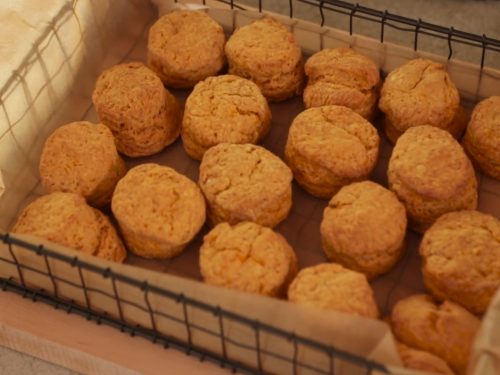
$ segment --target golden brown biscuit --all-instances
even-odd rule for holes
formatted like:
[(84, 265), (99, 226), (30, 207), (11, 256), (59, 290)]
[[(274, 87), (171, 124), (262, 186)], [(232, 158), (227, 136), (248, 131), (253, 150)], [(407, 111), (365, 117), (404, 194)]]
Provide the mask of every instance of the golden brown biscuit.
[(379, 314), (372, 290), (367, 280), (365, 275), (345, 268), (338, 264), (332, 263), (325, 263), (302, 269), (297, 275), (290, 285), (288, 292), (288, 297), (289, 301), (307, 306), (343, 312), (373, 318), (378, 318)]
[[(459, 139), (463, 133), (464, 128), (467, 123), (467, 114), (464, 108), (460, 106), (455, 115), (452, 121), (448, 126), (442, 129), (447, 131), (455, 137), (453, 138)], [(395, 144), (399, 138), (404, 132), (399, 130), (393, 126), (390, 120), (386, 116), (383, 120), (385, 134), (391, 143)]]
[(49, 193), (57, 191), (77, 193), (85, 197), (88, 203), (95, 206), (103, 206), (110, 203), (112, 194), (118, 180), (126, 174), (126, 165), (117, 152), (113, 135), (107, 127), (101, 124), (93, 124), (89, 122), (74, 122), (62, 126), (52, 133), (46, 141), (41, 155), (39, 167), (41, 182), (44, 187)]
[(443, 375), (454, 375), (454, 373), (443, 359), (426, 351), (415, 349), (401, 343), (397, 343), (397, 348), (402, 360), (404, 367)]
[(304, 104), (306, 108), (328, 105), (339, 105), (348, 107), (369, 120), (373, 118), (376, 112), (380, 77), (379, 70), (375, 63), (367, 57), (356, 52), (349, 48), (334, 48), (321, 50), (309, 58), (305, 65), (305, 73), (308, 77), (308, 83), (304, 91)]
[(114, 228), (108, 218), (98, 210), (87, 205), (83, 197), (74, 193), (60, 192), (55, 192), (40, 197), (28, 205), (21, 213), (12, 229), (13, 233), (34, 235), (55, 243), (105, 259), (122, 263), (126, 256), (126, 251)]
[(134, 254), (147, 258), (154, 258), (161, 259), (170, 258), (180, 253), (189, 242), (194, 238), (205, 222), (205, 203), (202, 195), (197, 185), (191, 180), (169, 167), (148, 163), (132, 168), (117, 185), (112, 200), (112, 211), (118, 222), (128, 248)]
[(232, 226), (228, 223), (220, 223), (205, 236), (203, 244), (200, 249), (200, 269), (205, 282), (214, 285), (270, 296), (285, 296), (288, 285), (297, 273), (297, 261), (295, 253), (284, 237), (270, 229), (251, 222), (243, 222)]
[(427, 351), (444, 359), (453, 370), (460, 374), (465, 374), (474, 338), (480, 324), (480, 320), (460, 306), (450, 301), (446, 301), (438, 306), (429, 295), (414, 295), (401, 300), (394, 306), (391, 317), (392, 329), (397, 339), (411, 347)]
[(121, 262), (126, 258), (126, 250), (115, 228), (108, 217), (100, 211), (96, 209), (93, 209), (99, 223), (100, 229), (100, 242), (97, 251), (94, 255), (100, 258), (112, 261)]
[(222, 143), (211, 148), (205, 153), (200, 166), (199, 184), (208, 204), (208, 217), (213, 226), (223, 221), (232, 224), (244, 221), (250, 221), (272, 228), (285, 219), (291, 209), (292, 201), (292, 191), (291, 187), (292, 175), (290, 170), (282, 160), (262, 147), (249, 144), (234, 144)]
[(292, 170), (295, 178), (300, 185), (312, 195), (323, 198), (330, 198), (344, 185), (367, 179), (374, 168), (378, 157), (379, 145), (379, 137), (375, 128), (364, 118), (347, 107), (337, 106), (326, 106), (307, 109), (298, 115), (294, 120), (290, 128), (285, 149), (285, 159)]
[(425, 234), (420, 245), (420, 253), (422, 257), (422, 270), (426, 286), (438, 299), (448, 299), (460, 304), (474, 313), (484, 313), (500, 284), (500, 221), (494, 217), (477, 211), (468, 210), (448, 213), (440, 217)]
[(225, 39), (223, 28), (209, 16), (205, 13), (197, 11), (176, 10), (163, 16), (153, 24), (149, 31), (148, 42), (148, 64), (155, 73), (159, 76), (166, 86), (177, 88), (191, 88), (198, 82), (210, 76), (216, 75), (223, 67), (225, 63), (224, 49)]
[(472, 165), (457, 141), (447, 131), (431, 126), (420, 126), (409, 128), (398, 140), (394, 148), (389, 162), (388, 171), (389, 188), (395, 193), (405, 206), (408, 214), (410, 227), (419, 232), (425, 231), (438, 217), (447, 212), (465, 209), (475, 209), (477, 205), (477, 182)]
[(494, 96), (480, 102), (475, 108), (463, 139), (463, 144), (466, 151), (479, 167), (482, 172), (496, 179), (500, 180), (500, 96)]
[(448, 131), (456, 138), (460, 138), (466, 125), (467, 120), (464, 112), (460, 105), (460, 96), (456, 87), (445, 70), (443, 65), (426, 59), (411, 60), (389, 73), (381, 89), (379, 108), (385, 115), (385, 123), (386, 133), (389, 139), (393, 143), (397, 142), (398, 137), (411, 127), (423, 125), (431, 125)]
[(371, 181), (365, 181), (345, 186), (331, 199), (323, 214), (323, 219), (321, 223), (321, 234), (324, 252), (331, 261), (341, 264), (346, 267), (364, 273), (370, 279), (388, 271), (396, 264), (403, 254), (407, 220), (405, 208), (393, 193), (380, 185)]
[(141, 63), (126, 63), (111, 67), (102, 73), (98, 79), (92, 97), (96, 110), (101, 122), (110, 128), (115, 138), (118, 151), (130, 157), (137, 157), (151, 155), (159, 152), (168, 145), (175, 141), (180, 132), (181, 110), (177, 99), (163, 87), (161, 80), (149, 69)]
[(207, 149), (220, 143), (257, 143), (268, 132), (271, 122), (271, 113), (266, 100), (255, 83), (240, 77), (232, 75), (223, 75), (216, 77), (210, 77), (196, 85), (186, 102), (182, 126), (182, 139), (185, 150), (192, 158), (200, 160)]
[(251, 80), (257, 84), (266, 98), (275, 101), (284, 100), (302, 92), (304, 77), (302, 52), (293, 35), (285, 25), (270, 17), (265, 17), (236, 30), (227, 42), (225, 50), (229, 66), (229, 73), (237, 75)]

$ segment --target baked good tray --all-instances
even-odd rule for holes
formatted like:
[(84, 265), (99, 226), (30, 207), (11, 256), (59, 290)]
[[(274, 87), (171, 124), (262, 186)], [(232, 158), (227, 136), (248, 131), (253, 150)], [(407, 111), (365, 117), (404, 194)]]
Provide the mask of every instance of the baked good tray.
[[(181, 255), (167, 261), (151, 261), (129, 254), (124, 265), (114, 264), (27, 236), (9, 235), (8, 231), (19, 210), (43, 192), (38, 179), (39, 155), (45, 139), (58, 126), (76, 120), (99, 121), (90, 100), (96, 78), (103, 69), (119, 62), (146, 60), (147, 29), (158, 17), (155, 5), (144, 0), (94, 2), (76, 1), (65, 3), (1, 90), (3, 108), (0, 141), (0, 225), (2, 241), (0, 248), (0, 282), (3, 289), (20, 293), (148, 339), (157, 344), (170, 346), (241, 372), (347, 374), (374, 372), (412, 374), (416, 371), (401, 368), (390, 330), (384, 322), (293, 305), (285, 301), (202, 285), (198, 264), (198, 250), (208, 229), (204, 228)], [(445, 64), (461, 93), (463, 104), (469, 112), (479, 99), (499, 93), (500, 71), (487, 67), (493, 56), (499, 57), (500, 42), (463, 33), (418, 21), (371, 10), (369, 14), (380, 26), (381, 36), (378, 40), (355, 34), (352, 19), (366, 16), (367, 8), (336, 1), (305, 1), (314, 5), (321, 16), (321, 25), (293, 18), (293, 7), (287, 15), (272, 15), (289, 26), (307, 56), (324, 48), (348, 46), (372, 58), (385, 73), (414, 57), (427, 57)], [(284, 235), (297, 253), (300, 268), (327, 261), (321, 249), (319, 226), (327, 200), (313, 198), (294, 183), (292, 212), (276, 230)], [(420, 236), (408, 230), (406, 253), (394, 269), (371, 282), (380, 309), (385, 316), (400, 298), (424, 291), (418, 252)], [(160, 11), (181, 6), (203, 9), (223, 26), (227, 33), (262, 16), (262, 1), (257, 9), (227, 1), (201, 1), (196, 6), (192, 1), (162, 1)], [(483, 319), (483, 326), (476, 341), (470, 374), (492, 374), (497, 358), (489, 353), (499, 346), (500, 298), (498, 294)], [(273, 120), (271, 130), (261, 144), (282, 158), (288, 129), (294, 117), (304, 109), (301, 97), (279, 103), (271, 103)], [(128, 167), (152, 161), (169, 166), (197, 182), (199, 163), (187, 157), (180, 139), (158, 155), (126, 160)], [(479, 174), (479, 210), (500, 217), (500, 182)], [(392, 148), (382, 133), (379, 161), (371, 179), (387, 187), (386, 170)], [(417, 41), (420, 34), (444, 40), (449, 47), (442, 56), (419, 50)], [(384, 31), (395, 26), (416, 35), (409, 47), (384, 42)], [(477, 48), (477, 62), (471, 63), (453, 59), (463, 40)], [(341, 12), (351, 27), (348, 32), (322, 25), (332, 10)], [(171, 90), (183, 102), (190, 93), (186, 90)]]

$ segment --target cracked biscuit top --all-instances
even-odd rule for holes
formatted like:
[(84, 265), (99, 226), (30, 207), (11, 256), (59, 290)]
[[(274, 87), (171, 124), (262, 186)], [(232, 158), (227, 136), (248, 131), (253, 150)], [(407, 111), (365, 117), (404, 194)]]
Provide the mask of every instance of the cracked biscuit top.
[(370, 278), (387, 271), (397, 262), (402, 254), (407, 222), (406, 213), (404, 206), (391, 191), (378, 184), (371, 181), (365, 181), (345, 186), (332, 198), (324, 211), (320, 229), (323, 242), (323, 248), (329, 259), (339, 263), (351, 269), (364, 273)]
[(236, 30), (226, 44), (225, 50), (229, 65), (229, 72), (250, 79), (256, 83), (268, 99), (277, 101), (286, 99), (301, 91), (304, 77), (303, 67), (302, 52), (293, 35), (285, 25), (270, 17), (264, 17)]
[(416, 59), (410, 61), (389, 73), (382, 87), (380, 96), (379, 107), (393, 126), (401, 132), (411, 127), (425, 124), (447, 129), (459, 109), (460, 101), (459, 92), (446, 71), (443, 65), (430, 60)]
[(484, 173), (496, 179), (500, 180), (500, 96), (492, 96), (480, 102), (474, 109), (463, 140), (464, 147)]
[(297, 275), (291, 284), (288, 293), (288, 299), (292, 302), (308, 306), (332, 310), (373, 318), (378, 318), (378, 308), (375, 301), (373, 291), (365, 276), (361, 273), (347, 269), (336, 263), (325, 263), (302, 269)]
[(364, 118), (346, 107), (332, 105), (328, 106), (311, 108), (299, 114), (294, 120), (290, 128), (287, 143), (287, 148), (291, 148), (318, 168), (325, 169), (337, 175), (347, 179), (354, 179), (369, 174), (375, 165), (378, 155), (379, 138), (376, 129)]
[(113, 66), (102, 73), (98, 79), (92, 97), (95, 108), (101, 122), (110, 128), (115, 138), (117, 148), (119, 152), (131, 157), (147, 156), (157, 153), (176, 139), (180, 131), (181, 108), (176, 98), (165, 89), (161, 81), (154, 72), (143, 64), (138, 62), (131, 62)]
[(220, 223), (205, 236), (203, 244), (200, 250), (200, 266), (204, 281), (210, 284), (271, 296), (279, 296), (284, 294), (289, 283), (297, 271), (297, 261), (295, 253), (283, 236), (270, 229), (251, 222), (244, 222), (232, 226), (227, 223)]
[(500, 167), (500, 96), (492, 96), (482, 101), (476, 105), (472, 114), (470, 122), (467, 129), (467, 135), (473, 144), (484, 153), (487, 158), (491, 159), (492, 162)]
[(149, 29), (148, 46), (148, 64), (166, 85), (175, 88), (189, 88), (207, 77), (215, 75), (222, 69), (225, 63), (224, 49), (225, 41), (224, 29), (220, 25), (204, 12), (196, 11), (177, 10), (163, 16)]
[(426, 284), (437, 297), (449, 299), (458, 303), (472, 311), (478, 313), (484, 312), (496, 291), (500, 286), (500, 221), (494, 217), (477, 211), (468, 210), (449, 213), (441, 216), (425, 234), (420, 245), (420, 253), (423, 259), (422, 268)]
[(307, 108), (328, 105), (342, 105), (350, 108), (368, 119), (373, 117), (377, 99), (380, 74), (377, 65), (369, 58), (356, 52), (349, 48), (335, 48), (331, 49), (325, 49), (315, 54), (308, 59), (305, 65), (305, 72), (308, 77), (308, 83), (304, 93), (304, 103)]
[(262, 147), (249, 144), (235, 144), (223, 143), (209, 149), (205, 154), (200, 166), (200, 173), (199, 184), (209, 204), (213, 222), (227, 221), (233, 224), (243, 221), (252, 221), (267, 226), (273, 226), (286, 217), (291, 207), (291, 189), (292, 173), (285, 163), (281, 159)]
[(102, 206), (109, 204), (115, 185), (126, 173), (126, 165), (117, 152), (113, 135), (105, 125), (82, 121), (69, 123), (58, 128), (47, 138), (40, 158), (39, 171), (42, 184), (48, 192), (61, 191), (77, 193), (85, 197), (90, 204), (97, 206)]
[(396, 346), (404, 366), (404, 367), (443, 375), (455, 375), (446, 362), (442, 358), (427, 351), (412, 348), (396, 341)]
[(122, 262), (126, 256), (126, 251), (113, 226), (107, 217), (98, 210), (89, 206), (83, 197), (77, 194), (65, 192), (56, 192), (39, 197), (29, 204), (21, 213), (12, 229), (12, 233), (27, 234), (40, 237), (58, 244), (64, 246), (81, 251), (86, 254), (117, 262)]
[(271, 119), (271, 112), (265, 98), (256, 84), (248, 80), (231, 74), (208, 78), (196, 85), (186, 102), (182, 127), (182, 137), (185, 148), (189, 155), (196, 159), (201, 159), (207, 149), (219, 143), (257, 143), (269, 130)]
[(444, 359), (457, 374), (465, 374), (469, 357), (475, 336), (481, 323), (479, 319), (462, 307), (450, 301), (439, 303), (434, 300), (428, 295), (418, 294), (401, 299), (394, 306), (391, 315), (390, 322), (394, 334), (399, 341), (411, 347), (432, 353)]
[(388, 171), (390, 188), (400, 196), (400, 190), (407, 189), (422, 196), (438, 200), (445, 200), (459, 197), (470, 190), (471, 185), (474, 185), (474, 192), (477, 185), (473, 167), (459, 143), (447, 132), (432, 126), (416, 126), (405, 132), (398, 140), (393, 150), (389, 163)]
[(356, 52), (349, 48), (335, 48), (331, 49), (324, 49), (310, 57), (305, 64), (305, 72), (309, 79), (309, 83), (313, 83), (317, 81), (322, 81), (359, 89), (360, 90), (370, 90), (379, 83), (380, 79), (379, 71), (375, 63), (367, 57)]
[(205, 203), (202, 195), (197, 185), (188, 178), (169, 167), (148, 163), (132, 168), (117, 185), (112, 200), (112, 210), (121, 227), (133, 231), (136, 235), (140, 234), (145, 237), (161, 242), (166, 242), (179, 245), (189, 242), (201, 228), (205, 220)]

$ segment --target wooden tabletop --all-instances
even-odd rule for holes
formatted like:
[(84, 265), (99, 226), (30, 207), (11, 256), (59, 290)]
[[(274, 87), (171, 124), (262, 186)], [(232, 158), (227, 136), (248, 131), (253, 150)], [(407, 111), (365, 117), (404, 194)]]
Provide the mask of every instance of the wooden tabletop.
[(212, 363), (203, 362), (174, 349), (167, 349), (138, 337), (132, 337), (113, 328), (97, 324), (77, 315), (70, 314), (39, 302), (34, 302), (10, 292), (0, 291), (1, 300), (0, 307), (0, 344), (13, 349), (82, 373), (131, 375), (136, 374), (220, 374), (226, 374), (230, 372)]

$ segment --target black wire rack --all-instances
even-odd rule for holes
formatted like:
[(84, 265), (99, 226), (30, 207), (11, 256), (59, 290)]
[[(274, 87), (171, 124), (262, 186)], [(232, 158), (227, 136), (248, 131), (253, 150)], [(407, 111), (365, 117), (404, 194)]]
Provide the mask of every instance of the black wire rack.
[[(0, 278), (0, 285), (3, 291), (14, 292), (32, 300), (52, 305), (57, 309), (82, 316), (91, 321), (113, 327), (129, 335), (142, 337), (166, 348), (174, 348), (205, 361), (213, 362), (232, 371), (251, 374), (265, 372), (264, 357), (289, 364), (294, 374), (299, 373), (335, 374), (339, 360), (349, 364), (360, 372), (369, 374), (375, 371), (389, 373), (388, 368), (381, 364), (297, 334), (255, 320), (248, 316), (241, 315), (166, 288), (149, 284), (145, 281), (118, 273), (109, 268), (104, 268), (78, 258), (68, 256), (39, 244), (29, 242), (0, 232), (0, 240), (7, 249), (0, 258), (0, 268), (9, 267), (15, 270), (13, 276)], [(380, 42), (384, 42), (386, 27), (413, 33), (413, 50), (419, 50), (419, 36), (425, 35), (448, 42), (448, 59), (453, 56), (454, 43), (469, 45), (481, 51), (479, 65), (483, 69), (487, 52), (500, 52), (500, 41), (495, 39), (429, 23), (420, 19), (416, 20), (342, 1), (330, 0), (321, 1), (307, 0), (295, 0), (299, 2), (314, 5), (321, 16), (321, 26), (325, 24), (329, 11), (344, 15), (349, 23), (349, 34), (355, 33), (353, 19), (361, 19), (380, 25)], [(236, 340), (227, 334), (227, 326), (232, 323), (245, 327), (253, 338), (253, 344)], [(190, 313), (195, 310), (207, 313), (217, 321), (216, 329), (204, 327), (190, 320)], [(157, 328), (159, 318), (175, 322), (185, 333), (185, 340)], [(206, 348), (193, 342), (192, 337), (197, 331), (218, 339), (220, 348)], [(149, 316), (149, 324), (142, 326), (127, 320), (123, 311), (131, 307)], [(328, 365), (321, 367), (316, 363), (302, 360), (300, 354), (305, 348), (317, 352), (325, 358)], [(260, 340), (265, 333), (286, 342), (291, 349), (286, 351), (281, 347), (263, 347)], [(156, 309), (151, 302), (152, 296), (160, 296), (177, 306), (177, 312)], [(91, 303), (91, 294), (112, 302), (116, 307), (113, 313), (100, 310)], [(88, 286), (84, 274), (90, 274), (107, 282), (110, 287), (102, 290)], [(248, 352), (253, 361), (243, 363), (231, 354), (230, 347), (237, 347)], [(66, 287), (78, 289), (83, 297), (78, 301), (65, 298), (59, 289)], [(136, 290), (142, 298), (131, 300), (121, 295), (119, 285), (125, 285)], [(51, 288), (43, 288), (26, 282), (25, 273), (35, 274)], [(71, 276), (66, 278), (53, 271), (54, 263), (65, 265)], [(219, 0), (232, 8), (245, 9), (233, 1)], [(21, 259), (34, 258), (43, 266), (37, 267)], [(289, 17), (294, 17), (294, 2), (289, 0)], [(257, 6), (261, 13), (263, 9), (263, 1), (258, 1)]]
[[(88, 320), (114, 327), (127, 334), (145, 338), (156, 344), (174, 348), (196, 357), (201, 361), (209, 361), (236, 372), (255, 374), (264, 372), (263, 356), (290, 364), (294, 374), (306, 369), (309, 373), (324, 374), (335, 374), (335, 361), (343, 361), (353, 365), (363, 373), (370, 374), (376, 370), (383, 373), (390, 373), (384, 365), (316, 341), (227, 310), (218, 306), (209, 304), (186, 295), (152, 285), (144, 281), (130, 277), (82, 260), (77, 256), (71, 257), (45, 247), (5, 234), (0, 234), (0, 239), (8, 248), (8, 257), (0, 256), (0, 263), (15, 267), (18, 277), (0, 278), (0, 285), (3, 291), (12, 291), (32, 300), (43, 302), (61, 310), (83, 316)], [(225, 332), (225, 327), (232, 323), (240, 325), (253, 334), (253, 345), (230, 338)], [(157, 329), (157, 322), (159, 318), (170, 320), (182, 326), (186, 333), (186, 341)], [(190, 321), (188, 311), (202, 311), (211, 315), (218, 321), (217, 330), (213, 330)], [(123, 312), (126, 306), (141, 310), (149, 315), (150, 323), (148, 328), (127, 321)], [(299, 352), (305, 348), (318, 352), (328, 358), (328, 368), (316, 367), (314, 363), (299, 360)], [(261, 337), (265, 334), (287, 341), (293, 349), (290, 355), (283, 354), (283, 348), (265, 348), (261, 346)], [(116, 304), (117, 317), (105, 311), (99, 311), (91, 304), (89, 296), (92, 292)], [(221, 349), (205, 348), (194, 344), (191, 338), (197, 331), (218, 338)], [(153, 295), (160, 296), (180, 306), (180, 314), (169, 311), (158, 310), (153, 308), (150, 300)], [(88, 287), (83, 273), (88, 273), (109, 281), (111, 292)], [(59, 296), (59, 288), (66, 285), (82, 290), (84, 304)], [(228, 350), (229, 345), (252, 352), (254, 359), (253, 363), (243, 363), (232, 358)], [(25, 272), (34, 273), (47, 279), (52, 290), (37, 288), (25, 282)], [(142, 300), (129, 300), (119, 294), (118, 282), (134, 288), (142, 294)], [(74, 277), (62, 277), (54, 272), (51, 265), (55, 261), (70, 267)], [(43, 259), (41, 268), (23, 263), (20, 258), (28, 256)]]
[[(500, 53), (500, 40), (488, 37), (485, 34), (479, 35), (455, 29), (453, 26), (447, 27), (423, 21), (422, 19), (414, 19), (391, 13), (387, 10), (383, 11), (377, 10), (360, 5), (338, 0), (298, 0), (299, 2), (315, 6), (319, 8), (321, 19), (321, 27), (325, 24), (326, 17), (325, 10), (345, 15), (349, 18), (349, 33), (352, 35), (354, 31), (353, 22), (354, 19), (360, 19), (380, 25), (379, 38), (380, 42), (384, 43), (386, 27), (413, 34), (413, 48), (415, 52), (419, 49), (419, 36), (424, 35), (438, 39), (447, 41), (448, 51), (447, 59), (451, 59), (454, 53), (453, 46), (456, 43), (471, 46), (481, 50), (480, 59), (477, 64), (483, 69), (487, 51)], [(293, 10), (290, 6), (290, 17), (293, 17)]]
[[(427, 22), (420, 18), (414, 19), (402, 16), (392, 13), (387, 10), (381, 11), (354, 3), (338, 0), (296, 0), (296, 2), (310, 5), (317, 9), (321, 18), (320, 25), (324, 26), (328, 16), (328, 12), (332, 12), (343, 15), (348, 18), (348, 31), (351, 36), (355, 33), (353, 20), (357, 19), (362, 20), (379, 25), (379, 40), (382, 44), (385, 39), (386, 29), (389, 28), (413, 34), (413, 44), (406, 47), (412, 47), (414, 51), (419, 51), (419, 40), (420, 36), (428, 36), (434, 39), (443, 40), (447, 42), (447, 58), (450, 59), (454, 56), (454, 44), (470, 46), (482, 52), (481, 53), (477, 63), (482, 69), (485, 64), (486, 55), (488, 51), (500, 53), (500, 40), (486, 36), (486, 34), (481, 35), (467, 32), (457, 29), (452, 26), (448, 27)], [(232, 9), (245, 9), (233, 0), (217, 0), (220, 2), (230, 5)], [(288, 0), (288, 14), (291, 19), (294, 15), (294, 0)], [(263, 0), (258, 0), (254, 3), (260, 12), (263, 12)]]

